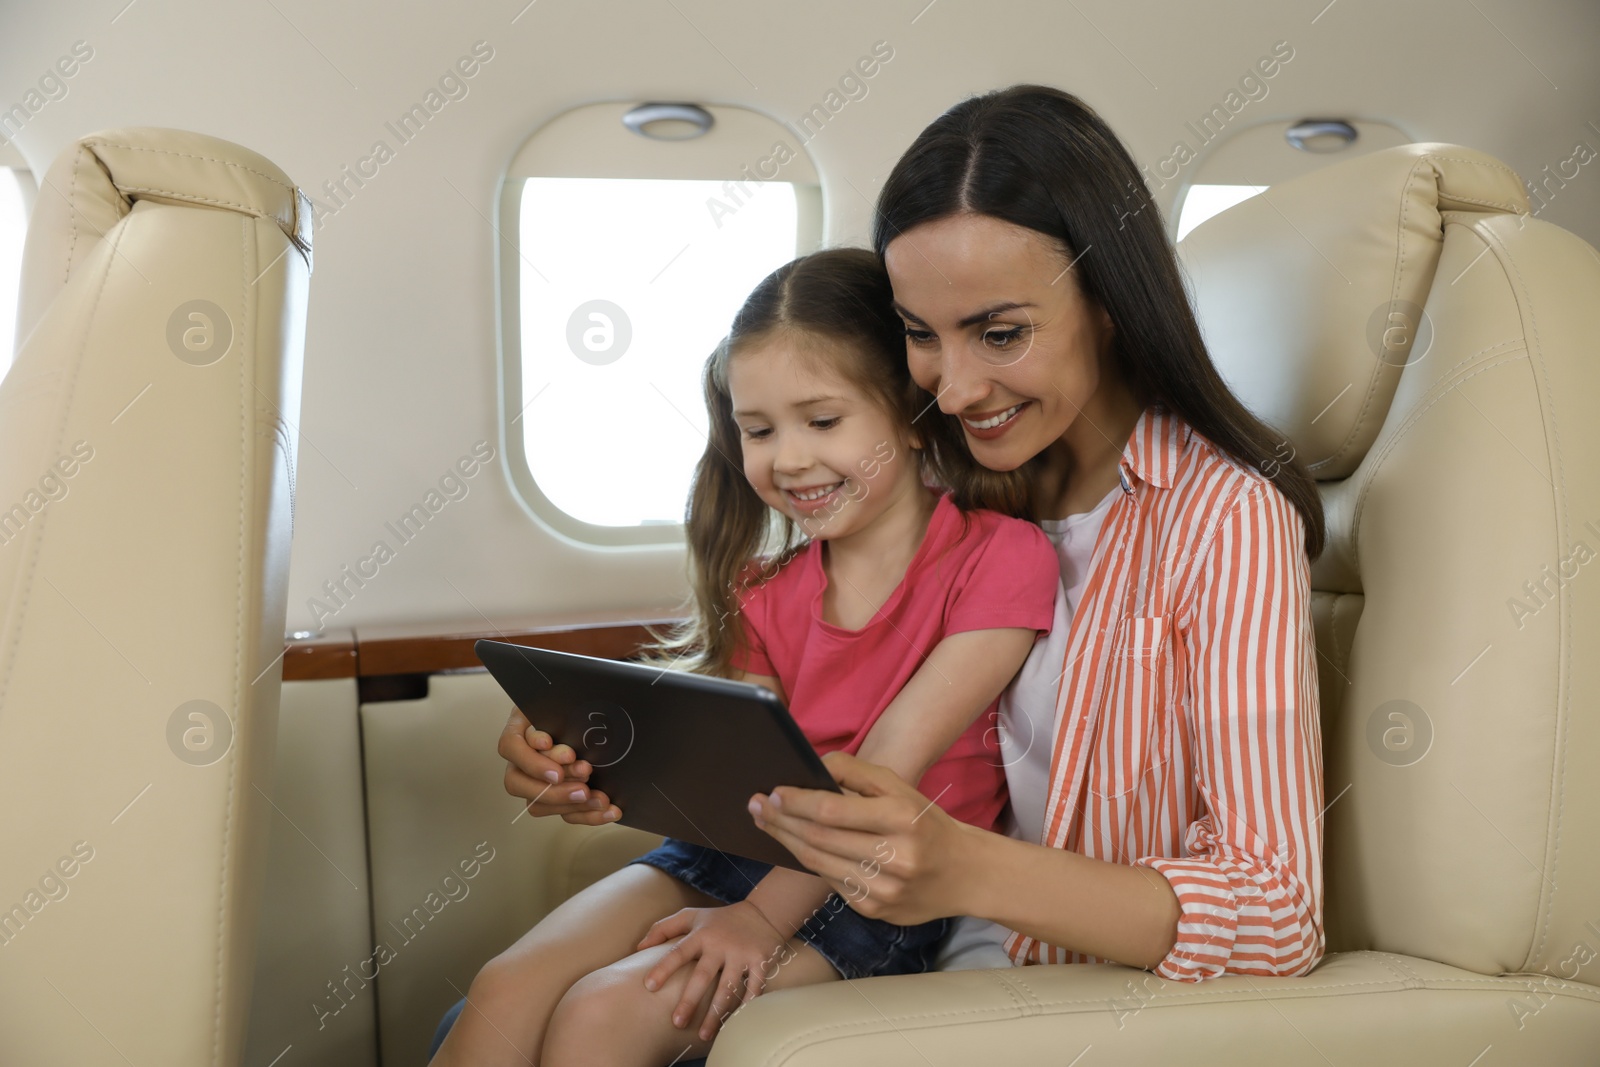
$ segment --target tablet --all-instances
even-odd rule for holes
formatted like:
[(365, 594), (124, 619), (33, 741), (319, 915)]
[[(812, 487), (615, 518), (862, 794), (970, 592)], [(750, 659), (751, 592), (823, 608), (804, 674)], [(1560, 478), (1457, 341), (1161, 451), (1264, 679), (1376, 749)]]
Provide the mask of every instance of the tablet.
[(474, 652), (530, 722), (593, 766), (588, 782), (621, 809), (619, 824), (692, 842), (722, 851), (812, 874), (787, 849), (755, 825), (747, 806), (750, 795), (783, 785), (842, 792), (782, 702), (772, 691), (751, 683), (479, 639)]

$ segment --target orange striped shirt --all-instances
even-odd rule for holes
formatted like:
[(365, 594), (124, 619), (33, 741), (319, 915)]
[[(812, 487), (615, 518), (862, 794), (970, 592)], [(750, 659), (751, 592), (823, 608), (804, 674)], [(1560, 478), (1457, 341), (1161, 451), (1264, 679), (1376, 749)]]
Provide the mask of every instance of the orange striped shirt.
[[(1154, 970), (1167, 979), (1193, 982), (1225, 973), (1285, 976), (1306, 974), (1323, 956), (1321, 825), (1323, 782), (1315, 649), (1303, 524), (1295, 507), (1262, 473), (1235, 461), (1159, 404), (1142, 413), (1121, 459), (1123, 492), (1111, 506), (1096, 542), (1091, 570), (1071, 624), (1058, 696), (1042, 845), (1156, 870), (1169, 880), (1181, 907), (1175, 946)], [(1012, 931), (1004, 945), (1014, 964), (1098, 962), (1095, 958)]]

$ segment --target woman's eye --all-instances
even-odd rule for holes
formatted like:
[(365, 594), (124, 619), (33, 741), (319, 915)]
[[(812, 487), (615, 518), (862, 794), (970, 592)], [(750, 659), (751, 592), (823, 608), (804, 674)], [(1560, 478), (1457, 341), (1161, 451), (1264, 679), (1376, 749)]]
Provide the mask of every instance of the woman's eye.
[(922, 330), (907, 326), (904, 331), (905, 335), (912, 344), (920, 346), (930, 344), (933, 340), (933, 336), (930, 331)]
[(1003, 330), (989, 330), (984, 333), (983, 338), (986, 344), (996, 348), (1005, 348), (1020, 338), (1024, 331), (1025, 327), (1018, 326)]

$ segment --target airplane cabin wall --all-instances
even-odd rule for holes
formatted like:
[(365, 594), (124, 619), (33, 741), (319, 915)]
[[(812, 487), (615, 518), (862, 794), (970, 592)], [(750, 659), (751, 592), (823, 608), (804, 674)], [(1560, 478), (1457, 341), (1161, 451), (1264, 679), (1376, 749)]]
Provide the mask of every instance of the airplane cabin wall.
[[(881, 41), (894, 51), (878, 73), (806, 146), (823, 177), (827, 244), (866, 244), (872, 197), (897, 157), (930, 119), (969, 94), (1026, 80), (1057, 84), (1098, 108), (1142, 163), (1155, 168), (1180, 140), (1196, 143), (1186, 124), (1217, 104), (1280, 41), (1294, 54), (1236, 120), (1242, 125), (1317, 116), (1385, 119), (1418, 140), (1457, 142), (1495, 154), (1530, 179), (1555, 172), (1581, 142), (1600, 148), (1600, 68), (1591, 61), (1600, 35), (1600, 10), (1585, 2), (1425, 2), (1232, 0), (1207, 4), (860, 2), (812, 0), (802, 4), (548, 0), (362, 8), (294, 0), (226, 5), (179, 0), (29, 6), (14, 0), (0, 9), (0, 109), (19, 101), (80, 41), (93, 53), (13, 138), (38, 176), (71, 140), (120, 125), (172, 126), (220, 136), (264, 153), (326, 204), (323, 186), (389, 136), (385, 128), (464, 56), (493, 49), (467, 87), (317, 228), (307, 339), (289, 628), (312, 628), (311, 601), (480, 440), (500, 448), (494, 267), (497, 237), (490, 223), (506, 162), (534, 129), (568, 108), (600, 100), (679, 100), (743, 105), (793, 124)], [(597, 609), (650, 610), (674, 606), (683, 590), (682, 548), (600, 549), (571, 544), (528, 518), (498, 459), (325, 624), (330, 626)], [(1599, 161), (1556, 190), (1540, 216), (1600, 245)], [(1191, 162), (1154, 194), (1167, 215)]]

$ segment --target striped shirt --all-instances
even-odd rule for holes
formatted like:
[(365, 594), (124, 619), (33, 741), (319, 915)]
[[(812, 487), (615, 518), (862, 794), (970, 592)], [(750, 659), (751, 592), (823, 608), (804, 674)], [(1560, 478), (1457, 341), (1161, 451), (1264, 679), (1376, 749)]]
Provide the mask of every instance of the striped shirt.
[[(1073, 618), (1057, 693), (1054, 743), (1041, 845), (1156, 870), (1169, 880), (1181, 907), (1175, 945), (1154, 971), (1169, 980), (1196, 981), (1226, 973), (1287, 977), (1306, 973), (1323, 957), (1321, 808), (1323, 791), (1318, 691), (1304, 528), (1296, 507), (1260, 472), (1235, 461), (1159, 404), (1141, 414), (1121, 459), (1122, 489), (1100, 528), (1088, 581)], [(1015, 964), (1100, 962), (1095, 958), (1012, 931), (1004, 948)]]

